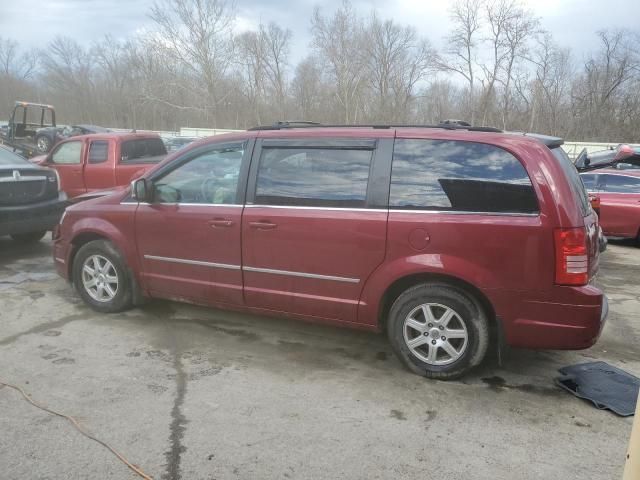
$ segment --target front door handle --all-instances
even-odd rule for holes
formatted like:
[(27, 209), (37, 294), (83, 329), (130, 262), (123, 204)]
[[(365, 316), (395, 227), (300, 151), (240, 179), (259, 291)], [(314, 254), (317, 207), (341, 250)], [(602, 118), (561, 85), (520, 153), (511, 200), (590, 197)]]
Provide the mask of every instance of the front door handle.
[(265, 230), (275, 229), (278, 225), (265, 220), (261, 220), (263, 221), (249, 222), (249, 225), (251, 228)]
[(219, 228), (230, 227), (234, 224), (232, 220), (226, 219), (215, 219), (208, 222), (211, 227), (214, 228)]

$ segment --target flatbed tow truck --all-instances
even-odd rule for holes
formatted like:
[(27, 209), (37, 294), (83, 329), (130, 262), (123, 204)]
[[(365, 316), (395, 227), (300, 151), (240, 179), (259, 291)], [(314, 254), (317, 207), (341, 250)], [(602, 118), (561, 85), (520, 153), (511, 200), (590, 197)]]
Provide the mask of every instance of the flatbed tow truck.
[(52, 127), (56, 127), (55, 116), (55, 108), (51, 105), (20, 101), (16, 101), (6, 131), (0, 131), (0, 144), (3, 144), (27, 158), (43, 153), (36, 140), (37, 130), (41, 128)]

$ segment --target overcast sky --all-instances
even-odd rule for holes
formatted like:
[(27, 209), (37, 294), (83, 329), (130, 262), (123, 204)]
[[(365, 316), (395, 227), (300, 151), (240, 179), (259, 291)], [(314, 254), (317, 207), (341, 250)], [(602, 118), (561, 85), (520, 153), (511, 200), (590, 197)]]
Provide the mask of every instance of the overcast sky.
[[(55, 35), (64, 35), (89, 43), (109, 33), (117, 38), (127, 37), (152, 26), (147, 14), (154, 0), (0, 0), (0, 36), (13, 38), (26, 46), (44, 47)], [(542, 26), (553, 34), (559, 44), (571, 47), (579, 60), (596, 45), (595, 31), (606, 28), (628, 28), (640, 31), (640, 0), (524, 0), (541, 20)], [(340, 0), (237, 0), (238, 20), (236, 28), (240, 30), (252, 29), (261, 22), (274, 21), (294, 32), (292, 53), (294, 61), (304, 56), (308, 48), (310, 19), (314, 6), (320, 5), (327, 14), (340, 4)], [(437, 47), (442, 46), (442, 39), (450, 27), (448, 12), (452, 0), (352, 0), (354, 7), (363, 15), (375, 9), (381, 17), (413, 25)]]

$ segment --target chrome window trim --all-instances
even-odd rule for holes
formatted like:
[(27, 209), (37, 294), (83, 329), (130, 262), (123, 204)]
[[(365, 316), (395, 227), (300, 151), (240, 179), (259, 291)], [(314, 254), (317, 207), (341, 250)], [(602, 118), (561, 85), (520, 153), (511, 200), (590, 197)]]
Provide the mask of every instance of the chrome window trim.
[(128, 201), (124, 202), (120, 202), (121, 205), (163, 205), (182, 206), (217, 207), (244, 207), (240, 204), (210, 204), (188, 203), (174, 203), (162, 202), (158, 203), (140, 202), (135, 202)]
[(362, 207), (362, 208), (334, 207), (306, 206), (295, 206), (275, 205), (253, 204), (246, 204), (244, 208), (262, 208), (285, 209), (310, 210), (340, 211), (347, 211), (370, 212), (387, 212), (389, 209), (378, 209)]
[(440, 210), (431, 210), (409, 209), (390, 209), (388, 213), (401, 213), (442, 214), (465, 215), (495, 216), (522, 217), (540, 217), (540, 213), (527, 213), (505, 212), (484, 212), (476, 211)]
[(151, 255), (146, 255), (145, 253), (144, 258), (147, 259), (161, 261), (172, 263), (186, 264), (191, 265), (195, 265), (208, 267), (235, 270), (239, 270), (242, 268), (238, 265), (234, 265), (218, 263), (184, 259)]
[(342, 277), (336, 276), (315, 274), (299, 272), (295, 272), (282, 270), (264, 268), (250, 267), (245, 267), (241, 267), (243, 271), (281, 275), (315, 279), (337, 281), (349, 283), (359, 283), (360, 279), (356, 278)]

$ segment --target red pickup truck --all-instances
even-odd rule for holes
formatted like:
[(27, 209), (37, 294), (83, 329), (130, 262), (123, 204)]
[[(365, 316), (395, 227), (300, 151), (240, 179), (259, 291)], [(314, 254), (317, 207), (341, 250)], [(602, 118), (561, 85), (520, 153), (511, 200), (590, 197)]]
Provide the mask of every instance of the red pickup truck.
[(157, 134), (147, 133), (110, 133), (95, 134), (73, 137), (58, 143), (49, 154), (34, 158), (33, 162), (55, 169), (59, 173), (61, 188), (70, 199), (93, 191), (125, 185), (141, 175), (163, 159), (167, 153), (164, 143)]

